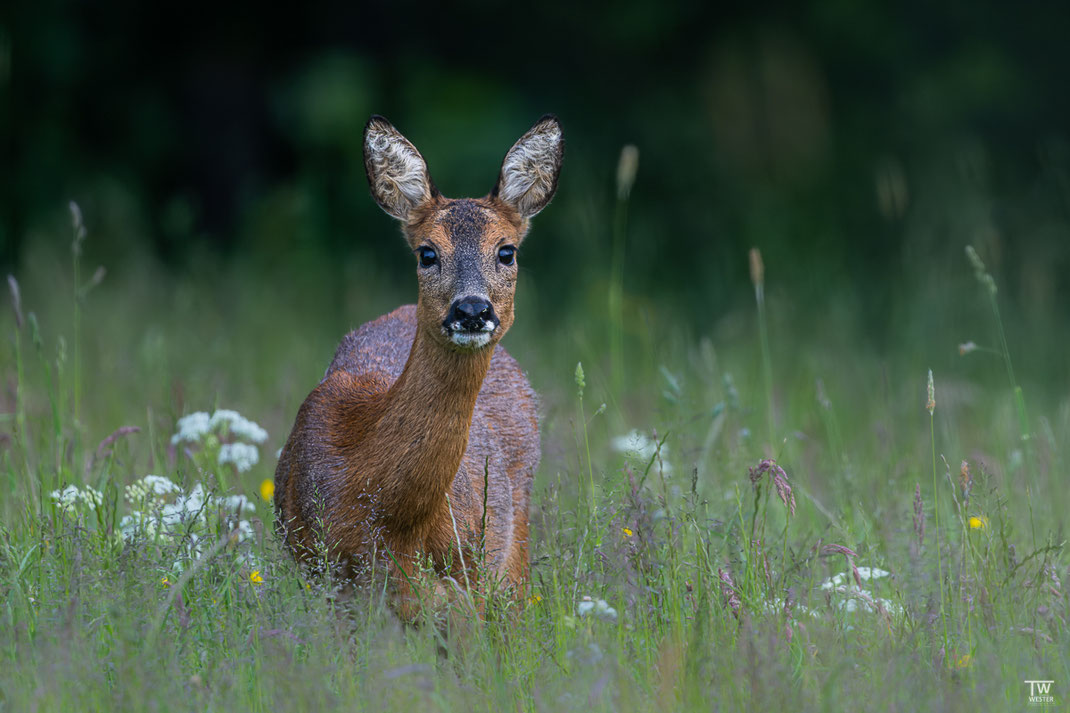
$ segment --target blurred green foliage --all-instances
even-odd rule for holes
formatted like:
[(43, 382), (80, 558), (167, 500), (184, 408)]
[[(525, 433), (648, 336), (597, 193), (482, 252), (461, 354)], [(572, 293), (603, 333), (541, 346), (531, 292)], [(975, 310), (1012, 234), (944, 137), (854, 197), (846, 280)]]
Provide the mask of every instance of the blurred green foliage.
[(567, 131), (566, 167), (554, 207), (539, 218), (523, 264), (565, 304), (582, 304), (606, 292), (616, 156), (626, 142), (639, 146), (640, 169), (630, 208), (624, 277), (631, 314), (670, 312), (700, 329), (746, 299), (746, 249), (761, 247), (773, 280), (804, 310), (846, 309), (879, 346), (919, 316), (902, 305), (902, 286), (914, 285), (921, 301), (970, 242), (981, 250), (1021, 313), (1066, 316), (1070, 298), (1070, 146), (1067, 131), (1070, 97), (1064, 90), (1068, 48), (1062, 35), (1070, 10), (1065, 4), (850, 3), (838, 0), (729, 6), (695, 1), (509, 4), (469, 3), (462, 7), (415, 2), (361, 5), (325, 0), (282, 12), (259, 5), (97, 3), (17, 1), (0, 20), (0, 128), (5, 156), (0, 174), (0, 264), (19, 273), (39, 245), (62, 233), (68, 199), (82, 204), (92, 236), (87, 259), (118, 268), (149, 258), (175, 273), (195, 275), (207, 265), (241, 261), (272, 282), (344, 290), (347, 276), (370, 265), (408, 288), (410, 266), (390, 222), (369, 200), (360, 155), (362, 126), (371, 112), (387, 115), (425, 154), (436, 182), (448, 196), (482, 194), (491, 188), (503, 152), (542, 112), (557, 112)]

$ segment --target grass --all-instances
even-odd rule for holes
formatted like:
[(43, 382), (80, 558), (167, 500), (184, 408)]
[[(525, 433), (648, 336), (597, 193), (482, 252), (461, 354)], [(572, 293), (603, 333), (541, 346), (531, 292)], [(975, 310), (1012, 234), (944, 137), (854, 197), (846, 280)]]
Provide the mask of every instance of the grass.
[[(924, 340), (891, 339), (891, 351), (867, 346), (865, 329), (836, 308), (820, 309), (821, 319), (789, 314), (790, 293), (765, 280), (760, 321), (745, 296), (717, 323), (695, 327), (658, 319), (644, 339), (613, 327), (610, 349), (587, 329), (606, 295), (562, 318), (534, 308), (539, 275), (525, 275), (508, 348), (528, 370), (544, 401), (543, 460), (533, 494), (532, 590), (522, 610), (490, 607), (480, 622), (462, 598), (424, 627), (399, 626), (376, 587), (340, 604), (323, 581), (305, 581), (272, 537), (272, 509), (260, 494), (300, 402), (319, 377), (344, 329), (412, 298), (369, 268), (351, 267), (342, 297), (296, 275), (266, 273), (249, 265), (206, 266), (196, 280), (173, 276), (146, 259), (118, 267), (90, 294), (42, 247), (19, 275), (22, 316), (2, 315), (4, 392), (0, 407), (0, 594), (0, 711), (49, 710), (638, 710), (961, 710), (1026, 707), (1027, 679), (1051, 679), (1059, 706), (1070, 696), (1069, 571), (1062, 543), (1070, 501), (1064, 478), (1070, 440), (1070, 403), (1063, 374), (1007, 387), (998, 361), (982, 352), (958, 357), (951, 306), (978, 302), (965, 260), (942, 300), (902, 293), (902, 303), (935, 325)], [(188, 538), (122, 538), (118, 523), (130, 510), (123, 489), (151, 472), (187, 487), (201, 481), (253, 499), (252, 537), (237, 543), (231, 520), (213, 520), (196, 555)], [(210, 446), (188, 457), (170, 443), (180, 415), (234, 407), (268, 429), (258, 464), (243, 473), (215, 467)], [(48, 495), (70, 484), (99, 490), (100, 506), (62, 509)], [(1065, 348), (1013, 330), (997, 354), (1042, 350)], [(634, 428), (648, 434), (652, 447), (622, 454), (612, 439)], [(939, 403), (926, 413), (925, 369), (937, 363)], [(1022, 390), (1028, 391), (1037, 435), (1027, 433)], [(611, 393), (615, 373), (628, 373), (623, 392)], [(997, 326), (974, 319), (976, 334)]]

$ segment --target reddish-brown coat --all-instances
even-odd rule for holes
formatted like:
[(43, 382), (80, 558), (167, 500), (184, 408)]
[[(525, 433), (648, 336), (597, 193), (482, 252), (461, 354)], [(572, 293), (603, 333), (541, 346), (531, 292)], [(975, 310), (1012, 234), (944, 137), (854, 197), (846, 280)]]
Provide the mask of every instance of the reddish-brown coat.
[[(276, 469), (276, 511), (280, 533), (297, 558), (309, 564), (326, 562), (347, 576), (357, 577), (375, 566), (388, 569), (402, 615), (413, 615), (409, 584), (418, 565), (429, 560), (437, 575), (472, 584), (481, 573), (502, 581), (520, 595), (529, 576), (528, 505), (539, 449), (536, 396), (516, 362), (497, 344), (513, 322), (513, 299), (517, 271), (515, 261), (498, 259), (502, 246), (518, 246), (527, 232), (529, 218), (547, 204), (556, 186), (562, 150), (560, 128), (553, 116), (542, 119), (507, 153), (496, 189), (483, 199), (448, 200), (437, 192), (416, 149), (387, 122), (375, 116), (365, 131), (365, 162), (374, 198), (387, 212), (403, 221), (405, 236), (416, 254), (433, 247), (438, 261), (418, 269), (419, 303), (402, 307), (346, 335), (323, 379), (303, 403)], [(498, 323), (480, 348), (453, 339), (451, 306), (471, 294), (488, 302)]]
[[(463, 582), (446, 495), (447, 491), (470, 570), (482, 536), (484, 469), (488, 483), (486, 557), (490, 570), (520, 588), (528, 573), (528, 500), (539, 453), (536, 396), (516, 363), (501, 347), (471, 353), (440, 350), (418, 335), (415, 306), (409, 304), (346, 336), (322, 382), (303, 403), (276, 470), (276, 503), (285, 540), (301, 560), (314, 561), (324, 553), (355, 576), (375, 550), (389, 570), (396, 567), (384, 547), (410, 575), (417, 556), (429, 556), (440, 572)], [(411, 345), (408, 361), (400, 357), (405, 343)]]

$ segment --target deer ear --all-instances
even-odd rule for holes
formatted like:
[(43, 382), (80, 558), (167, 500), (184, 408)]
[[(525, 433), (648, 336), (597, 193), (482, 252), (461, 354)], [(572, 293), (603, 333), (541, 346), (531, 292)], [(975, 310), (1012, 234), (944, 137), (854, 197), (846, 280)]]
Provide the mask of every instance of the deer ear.
[(548, 114), (541, 119), (513, 145), (504, 158), (497, 185), (491, 194), (512, 207), (525, 219), (535, 215), (549, 203), (556, 189), (563, 155), (564, 143), (561, 127), (556, 117)]
[(372, 195), (381, 208), (390, 215), (402, 221), (407, 221), (413, 209), (431, 201), (438, 193), (429, 175), (424, 159), (414, 146), (386, 119), (374, 114), (365, 127), (363, 148), (365, 168)]

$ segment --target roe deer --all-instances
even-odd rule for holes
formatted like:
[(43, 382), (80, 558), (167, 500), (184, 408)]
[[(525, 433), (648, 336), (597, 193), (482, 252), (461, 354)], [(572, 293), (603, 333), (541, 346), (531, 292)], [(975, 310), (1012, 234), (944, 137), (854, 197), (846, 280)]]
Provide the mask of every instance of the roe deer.
[(347, 576), (356, 576), (375, 559), (387, 568), (401, 615), (412, 615), (411, 577), (421, 561), (430, 561), (438, 576), (469, 583), (477, 576), (473, 563), (481, 560), (488, 575), (505, 581), (519, 597), (529, 573), (528, 506), (533, 477), (540, 458), (536, 395), (514, 359), (497, 344), (513, 322), (518, 249), (533, 217), (550, 201), (556, 189), (563, 152), (563, 135), (557, 119), (547, 114), (507, 151), (494, 190), (480, 199), (447, 199), (436, 190), (420, 152), (385, 119), (374, 115), (364, 130), (364, 161), (371, 192), (379, 206), (402, 223), (404, 236), (417, 259), (418, 304), (403, 306), (345, 336), (323, 378), (301, 406), (275, 472), (277, 521), (283, 538), (298, 560), (309, 564), (324, 558)]

